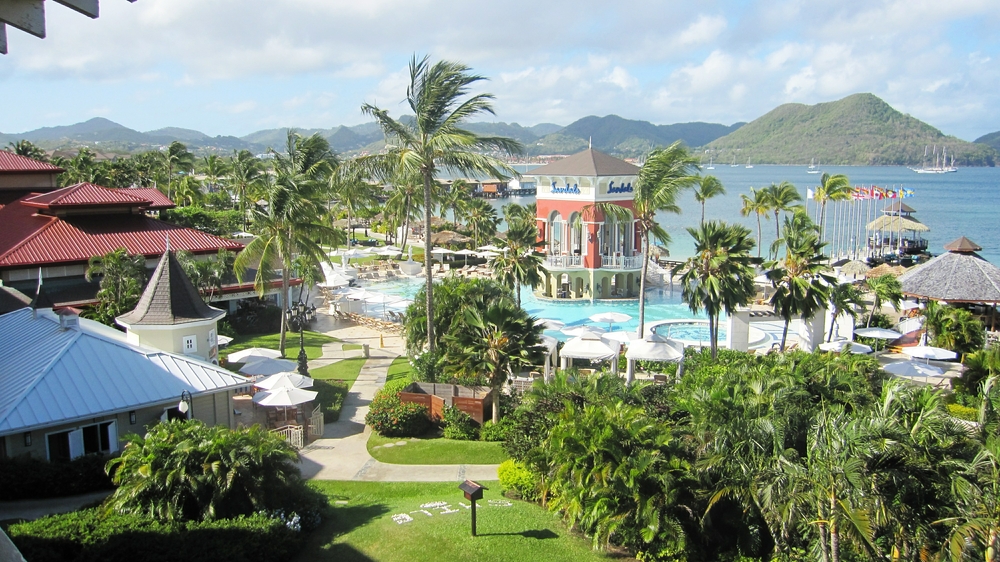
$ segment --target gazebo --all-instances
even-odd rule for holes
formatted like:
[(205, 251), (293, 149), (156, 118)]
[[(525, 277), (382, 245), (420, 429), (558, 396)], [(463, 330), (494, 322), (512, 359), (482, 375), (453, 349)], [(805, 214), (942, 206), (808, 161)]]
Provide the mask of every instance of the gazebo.
[(1000, 269), (975, 253), (983, 248), (964, 236), (944, 246), (947, 252), (932, 259), (925, 264), (915, 267), (899, 277), (903, 293), (908, 296), (965, 305), (983, 321), (984, 325), (993, 327), (997, 324), (996, 304), (1000, 302)]
[(897, 253), (901, 256), (920, 254), (927, 250), (927, 241), (921, 237), (921, 233), (931, 230), (912, 216), (916, 210), (901, 202), (897, 201), (884, 208), (881, 216), (867, 224), (869, 254), (880, 257), (886, 254)]

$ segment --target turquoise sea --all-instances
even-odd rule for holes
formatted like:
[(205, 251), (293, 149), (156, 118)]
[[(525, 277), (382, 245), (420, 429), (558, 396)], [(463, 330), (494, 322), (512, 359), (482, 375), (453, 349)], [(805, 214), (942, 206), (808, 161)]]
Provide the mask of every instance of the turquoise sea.
[[(922, 236), (929, 241), (929, 249), (935, 255), (943, 252), (943, 245), (961, 236), (966, 236), (983, 247), (981, 255), (996, 265), (1000, 264), (1000, 168), (960, 168), (958, 172), (945, 174), (918, 174), (907, 168), (889, 167), (823, 166), (821, 171), (833, 174), (840, 173), (847, 175), (853, 185), (905, 188), (913, 191), (915, 196), (904, 199), (905, 203), (916, 210), (913, 216), (931, 229)], [(728, 195), (707, 201), (706, 219), (717, 219), (744, 224), (756, 235), (756, 218), (741, 217), (739, 211), (742, 205), (740, 195), (749, 193), (750, 187), (765, 187), (773, 182), (790, 181), (805, 198), (807, 189), (817, 186), (820, 174), (808, 174), (805, 166), (756, 166), (750, 170), (742, 166), (717, 165), (715, 170), (703, 170), (702, 174), (711, 174), (720, 179), (726, 188)], [(680, 200), (682, 215), (661, 215), (661, 224), (665, 225), (673, 240), (669, 248), (673, 259), (684, 259), (693, 253), (693, 244), (685, 228), (698, 225), (701, 208), (689, 190)], [(774, 218), (762, 224), (762, 234), (765, 251), (774, 239)], [(534, 201), (533, 196), (490, 201), (497, 209), (509, 202), (528, 204)], [(889, 204), (892, 200), (875, 201), (879, 209)], [(832, 218), (832, 207), (827, 206), (828, 225)], [(535, 166), (517, 166), (518, 171), (529, 170)]]

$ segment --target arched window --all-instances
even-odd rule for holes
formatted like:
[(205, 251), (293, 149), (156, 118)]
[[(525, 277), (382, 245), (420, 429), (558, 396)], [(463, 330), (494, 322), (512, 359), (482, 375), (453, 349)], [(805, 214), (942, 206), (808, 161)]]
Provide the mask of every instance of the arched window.
[(583, 229), (581, 213), (575, 212), (570, 215), (569, 227), (570, 233), (570, 246), (569, 250), (572, 255), (582, 255), (583, 245)]
[(564, 222), (560, 213), (556, 211), (551, 214), (550, 218), (549, 241), (549, 250), (551, 254), (558, 255), (565, 251), (566, 247), (564, 243)]

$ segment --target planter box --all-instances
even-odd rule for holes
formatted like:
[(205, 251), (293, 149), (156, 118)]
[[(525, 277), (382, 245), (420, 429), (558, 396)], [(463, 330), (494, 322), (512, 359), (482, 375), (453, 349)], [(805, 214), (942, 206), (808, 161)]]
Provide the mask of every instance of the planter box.
[(485, 387), (467, 387), (458, 385), (414, 382), (403, 389), (399, 395), (401, 402), (407, 402), (421, 404), (427, 407), (431, 419), (435, 421), (442, 419), (445, 406), (455, 407), (469, 415), (472, 419), (481, 424), (492, 415), (492, 389)]

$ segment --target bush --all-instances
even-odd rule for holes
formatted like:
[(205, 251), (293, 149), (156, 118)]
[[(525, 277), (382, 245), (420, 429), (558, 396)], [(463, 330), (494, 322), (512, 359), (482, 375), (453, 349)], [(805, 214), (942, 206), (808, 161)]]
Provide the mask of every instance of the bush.
[(457, 408), (453, 407), (446, 407), (444, 410), (444, 437), (448, 439), (459, 440), (477, 440), (479, 437), (479, 425), (469, 415)]
[(482, 441), (497, 442), (505, 441), (514, 427), (512, 418), (506, 417), (500, 419), (499, 423), (495, 424), (491, 420), (487, 420), (483, 425), (480, 431), (480, 437)]
[(502, 493), (530, 501), (538, 499), (537, 481), (535, 477), (529, 469), (523, 464), (512, 459), (508, 459), (499, 465), (497, 473)]
[(68, 496), (115, 488), (104, 469), (108, 458), (101, 455), (87, 455), (67, 462), (53, 462), (27, 457), (0, 459), (0, 501), (47, 498)]
[(955, 403), (947, 405), (947, 409), (950, 414), (956, 418), (967, 421), (978, 422), (978, 410), (974, 408)]
[(171, 223), (203, 231), (219, 236), (229, 236), (234, 232), (242, 229), (243, 218), (240, 212), (236, 210), (228, 210), (216, 211), (197, 206), (187, 206), (173, 209), (169, 209), (162, 212), (162, 219)]
[(390, 386), (400, 386), (393, 381), (375, 393), (364, 422), (383, 437), (411, 437), (423, 435), (431, 426), (428, 409), (422, 405), (411, 403), (402, 403), (399, 398), (399, 389), (390, 389)]
[(318, 392), (316, 399), (321, 407), (324, 417), (324, 423), (331, 423), (338, 420), (342, 409), (345, 397), (349, 390), (348, 383), (341, 381), (331, 381), (314, 379), (313, 382), (312, 390)]
[(433, 352), (425, 352), (411, 359), (410, 362), (413, 368), (413, 379), (417, 381), (433, 383), (437, 382), (437, 375), (440, 369), (440, 361), (443, 354), (437, 349)]
[(113, 514), (97, 508), (47, 517), (34, 521), (12, 525), (7, 532), (25, 558), (34, 562), (66, 561), (75, 562), (119, 562), (133, 561), (154, 562), (180, 560), (188, 562), (206, 562), (259, 560), (264, 561), (284, 561), (295, 555), (302, 545), (301, 536), (294, 521), (287, 521), (277, 516), (259, 514), (233, 519), (208, 522), (162, 522), (151, 518)]

